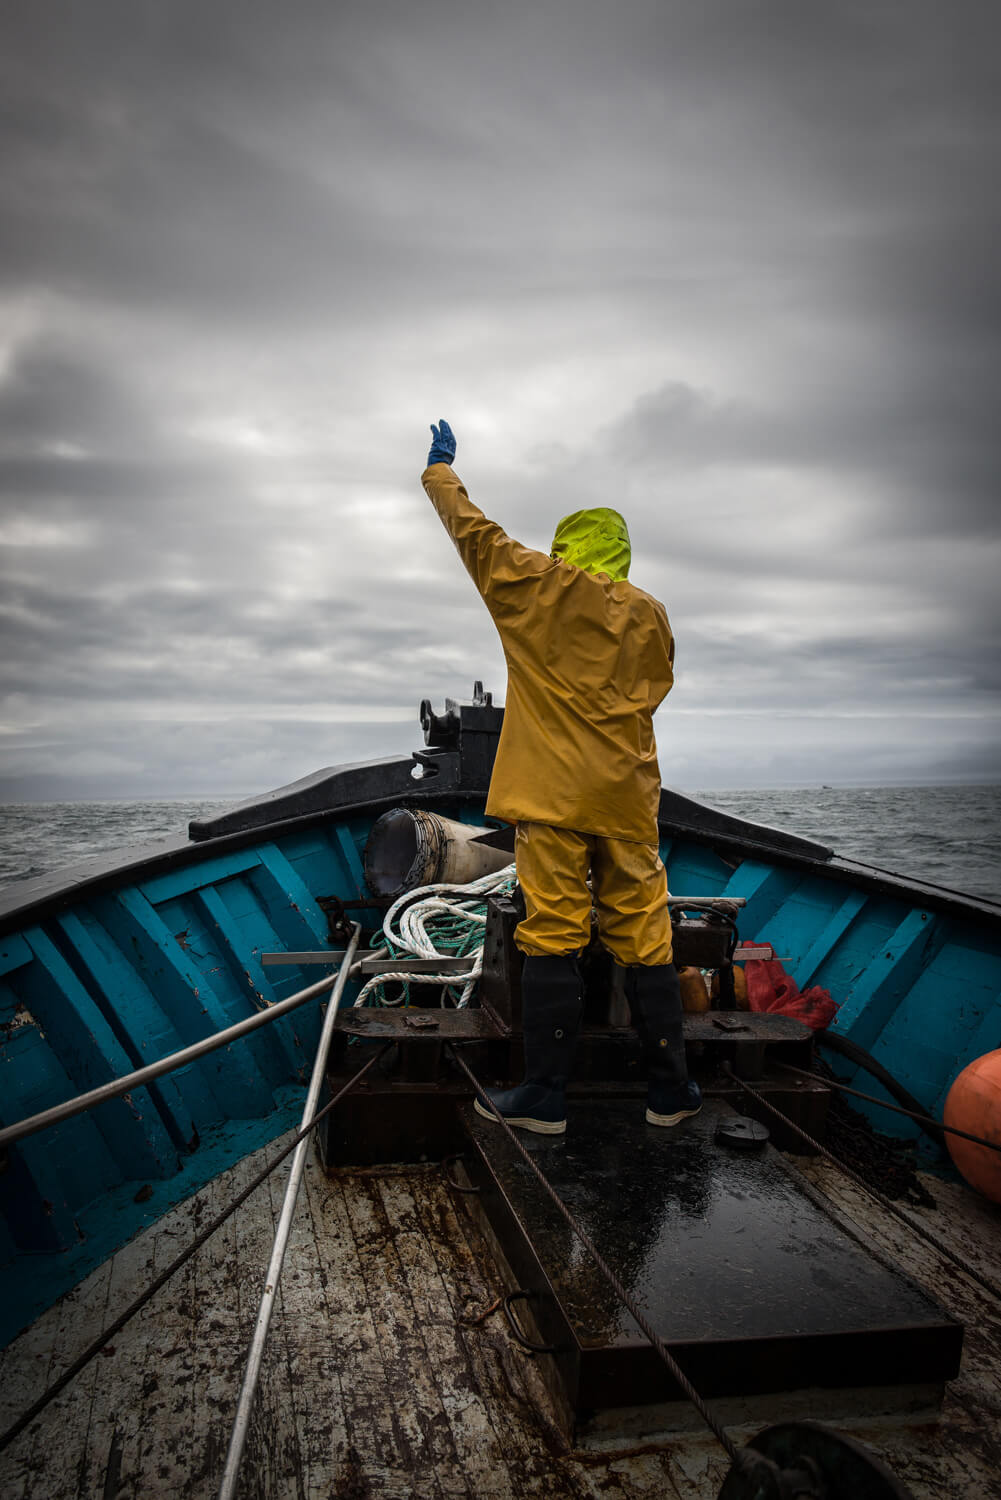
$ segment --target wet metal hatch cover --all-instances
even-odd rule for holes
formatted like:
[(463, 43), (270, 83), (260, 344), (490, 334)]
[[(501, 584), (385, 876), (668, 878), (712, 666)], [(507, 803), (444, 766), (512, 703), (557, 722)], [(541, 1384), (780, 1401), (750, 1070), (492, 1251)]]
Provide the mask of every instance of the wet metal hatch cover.
[[(757, 1152), (735, 1152), (714, 1141), (717, 1124), (734, 1113), (726, 1103), (708, 1101), (700, 1115), (671, 1130), (646, 1125), (641, 1100), (569, 1101), (566, 1137), (544, 1137), (519, 1131), (519, 1137), (702, 1395), (721, 1396), (827, 1387), (938, 1384), (958, 1373), (963, 1328), (901, 1273), (869, 1251), (806, 1192), (801, 1178), (770, 1145)], [(500, 1128), (464, 1106), (463, 1119), (473, 1146), (466, 1159), (485, 1211), (530, 1309), (538, 1335), (552, 1347), (566, 1397), (577, 1410), (650, 1404), (682, 1396), (671, 1375)]]

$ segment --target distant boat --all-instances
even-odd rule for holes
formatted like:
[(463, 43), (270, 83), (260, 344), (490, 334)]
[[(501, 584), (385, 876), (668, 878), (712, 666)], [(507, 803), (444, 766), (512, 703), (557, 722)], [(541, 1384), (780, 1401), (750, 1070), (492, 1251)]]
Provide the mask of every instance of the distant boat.
[[(357, 923), (374, 969), (386, 897), (365, 876), (373, 827), (399, 809), (403, 872), (412, 861), (406, 814), (427, 814), (479, 829), (503, 711), (477, 685), (472, 702), (421, 707), (426, 746), (412, 755), (328, 769), (199, 823), (169, 844), (123, 852), (0, 892), (1, 1122), (11, 1136), (0, 1158), (3, 1378), (9, 1422), (102, 1324), (103, 1307), (74, 1313), (83, 1279), (110, 1313), (167, 1255), (163, 1224), (181, 1247), (189, 1196), (206, 1185), (221, 1203), (254, 1157), (297, 1122), (320, 1035), (322, 1003), (316, 1000), (119, 1096), (22, 1136), (14, 1127), (281, 1004), (335, 969)], [(300, 1373), (251, 1434), (249, 1493), (295, 1493), (305, 1473), (328, 1493), (402, 1494), (394, 1453), (491, 1494), (486, 1431), (462, 1433), (440, 1366), (425, 1393), (451, 1434), (435, 1460), (434, 1415), (422, 1415), (420, 1370), (385, 1366), (382, 1395), (338, 1394), (336, 1375), (360, 1340), (435, 1365), (427, 1339), (446, 1338), (449, 1275), (470, 1291), (517, 1278), (514, 1344), (553, 1343), (557, 1353), (532, 1355), (529, 1404), (551, 1392), (553, 1432), (595, 1444), (586, 1468), (616, 1495), (615, 1464), (676, 1411), (678, 1390), (630, 1321), (578, 1335), (522, 1210), (560, 1268), (581, 1259), (534, 1201), (502, 1132), (471, 1117), (472, 1085), (448, 1059), (450, 1039), (483, 1078), (517, 1077), (520, 1039), (513, 904), (490, 902), (484, 978), (470, 1008), (424, 1011), (351, 1009), (362, 975), (349, 978), (326, 1074), (334, 1092), (383, 1039), (395, 1048), (320, 1131), (321, 1166), (309, 1168), (311, 1225), (300, 1247), (319, 1280), (301, 1337), (283, 1323), (282, 1349)], [(593, 1219), (612, 1244), (681, 1279), (707, 1327), (739, 1278), (715, 1203), (720, 1192), (749, 1201), (730, 1181), (759, 1156), (725, 1154), (726, 1120), (759, 1121), (783, 1150), (804, 1151), (796, 1126), (822, 1135), (830, 1090), (784, 1069), (810, 1070), (816, 1043), (798, 1021), (726, 1009), (734, 944), (770, 946), (801, 990), (820, 985), (839, 1003), (828, 1046), (853, 1085), (888, 1102), (908, 1100), (937, 1121), (957, 1073), (1001, 1042), (1001, 906), (838, 856), (824, 844), (731, 816), (666, 788), (660, 806), (660, 844), (675, 908), (679, 960), (723, 973), (723, 1008), (685, 1017), (691, 1070), (703, 1081), (708, 1110), (682, 1134), (692, 1154), (690, 1188), (664, 1187), (664, 1212), (647, 1191), (673, 1168), (663, 1139), (642, 1125), (636, 1042), (615, 1007), (614, 973), (594, 967), (565, 1148), (530, 1143), (584, 1214), (594, 1191), (613, 1209)], [(96, 1400), (92, 1376), (60, 1399), (0, 1457), (3, 1493), (60, 1494), (45, 1464), (104, 1466), (143, 1493), (206, 1494), (231, 1412), (232, 1368), (247, 1338), (246, 1301), (261, 1270), (238, 1232), (210, 1306), (147, 1323), (146, 1355), (132, 1354), (134, 1409), (122, 1386), (98, 1433), (80, 1402)], [(804, 1413), (789, 1393), (827, 1385), (844, 1395), (857, 1387), (930, 1391), (956, 1376), (963, 1329), (926, 1292), (894, 1273), (887, 1284), (903, 1310), (891, 1331), (869, 1330), (862, 1304), (842, 1328), (835, 1295), (814, 1327), (792, 1340), (784, 1304), (759, 1306), (753, 1329), (704, 1336), (662, 1328), (714, 1399)], [(812, 1276), (843, 1255), (861, 1299), (867, 1270), (851, 1234), (841, 1242), (840, 1208), (818, 1241), (802, 1248)], [(292, 1411), (297, 1387), (317, 1402), (315, 1359), (347, 1413), (330, 1453), (318, 1452), (340, 1420)], [(193, 1385), (177, 1374), (216, 1307), (227, 1347)], [(853, 1100), (881, 1131), (936, 1158), (926, 1130), (909, 1116)], [(885, 1451), (917, 1475), (936, 1444), (899, 1424)], [(518, 1380), (492, 1388), (480, 1361), (467, 1393), (489, 1426)], [(412, 1191), (391, 1163), (434, 1161), (465, 1152), (450, 1190), (415, 1165)], [(964, 1474), (996, 1462), (990, 1437), (967, 1437)], [(461, 1189), (477, 1188), (488, 1219), (460, 1232)], [(356, 1311), (330, 1312), (341, 1247)], [(363, 1241), (380, 1267), (409, 1265), (407, 1285), (367, 1277)], [(792, 1192), (789, 1166), (767, 1146), (775, 1193)], [(172, 1382), (154, 1423), (148, 1384), (160, 1370)], [(715, 1286), (699, 1288), (699, 1270), (724, 1243)], [(227, 1269), (242, 1282), (239, 1314), (225, 1310)], [(597, 1176), (574, 1166), (574, 1122)], [(693, 1493), (716, 1494), (721, 1470), (715, 1460)], [(182, 1401), (188, 1458), (169, 1435)], [(495, 1493), (522, 1494), (506, 1459)], [(808, 1190), (798, 1187), (783, 1215), (807, 1214)], [(481, 845), (506, 860), (504, 831), (494, 829)], [(642, 1159), (646, 1189), (631, 1198), (630, 1173)], [(747, 1237), (781, 1230), (772, 1209)], [(671, 1467), (677, 1436), (648, 1461)], [(99, 1382), (112, 1380), (115, 1354), (99, 1359)], [(586, 1295), (611, 1318), (589, 1270)], [(522, 1481), (546, 1446), (521, 1455)], [(459, 1269), (443, 1270), (454, 1232)], [(635, 1229), (628, 1252), (616, 1236), (623, 1223)], [(284, 1295), (288, 1320), (298, 1297), (293, 1281)], [(768, 1100), (792, 1120), (792, 1132), (769, 1112)], [(407, 1251), (385, 1248), (412, 1231)]]

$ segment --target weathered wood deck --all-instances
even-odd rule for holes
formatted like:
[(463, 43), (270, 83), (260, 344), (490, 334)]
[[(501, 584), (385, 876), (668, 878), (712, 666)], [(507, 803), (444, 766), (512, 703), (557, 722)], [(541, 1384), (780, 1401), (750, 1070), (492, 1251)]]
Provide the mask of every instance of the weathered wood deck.
[[(711, 1436), (700, 1431), (613, 1445), (610, 1451), (568, 1451), (557, 1430), (538, 1361), (511, 1343), (499, 1312), (472, 1322), (499, 1297), (502, 1282), (467, 1200), (453, 1193), (436, 1167), (346, 1173), (328, 1180), (314, 1160), (306, 1169), (238, 1490), (245, 1497), (650, 1496), (695, 1500), (716, 1496), (728, 1464)], [(2, 1500), (58, 1500), (62, 1497), (206, 1497), (216, 1493), (287, 1168), (283, 1166), (0, 1459)], [(967, 1326), (963, 1366), (937, 1418), (871, 1421), (862, 1416), (837, 1424), (875, 1447), (922, 1500), (994, 1494), (1001, 1465), (1001, 1304), (823, 1164), (800, 1162), (806, 1173)], [(4, 1428), (250, 1178), (276, 1147), (253, 1156), (133, 1241), (0, 1354), (0, 1423)], [(910, 1209), (989, 1278), (1001, 1279), (1001, 1211), (955, 1187), (931, 1181), (939, 1211)], [(764, 1423), (733, 1429), (742, 1441)]]

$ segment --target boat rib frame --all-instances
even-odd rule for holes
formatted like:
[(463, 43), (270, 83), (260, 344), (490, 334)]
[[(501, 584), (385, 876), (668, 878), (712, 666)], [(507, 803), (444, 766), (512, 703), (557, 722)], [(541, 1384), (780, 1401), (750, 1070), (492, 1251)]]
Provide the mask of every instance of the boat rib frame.
[[(182, 1067), (284, 1016), (337, 985), (343, 974), (343, 983), (351, 975), (345, 971), (346, 954), (331, 952), (330, 959), (342, 958), (340, 969), (291, 996), (144, 1067), (13, 1124), (0, 1130), (0, 1149), (86, 1111), (106, 1101), (126, 1094), (165, 1074)], [(353, 959), (356, 941), (346, 952), (353, 958), (347, 969), (355, 968)]]

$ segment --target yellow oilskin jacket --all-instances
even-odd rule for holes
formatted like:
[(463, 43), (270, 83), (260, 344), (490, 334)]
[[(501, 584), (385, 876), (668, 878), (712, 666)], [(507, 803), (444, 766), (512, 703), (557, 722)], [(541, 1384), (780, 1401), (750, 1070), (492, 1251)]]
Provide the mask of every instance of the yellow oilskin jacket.
[(487, 815), (508, 822), (535, 822), (618, 839), (656, 844), (660, 782), (652, 715), (673, 685), (674, 641), (664, 606), (625, 579), (614, 582), (541, 554), (513, 540), (471, 502), (463, 485), (447, 463), (427, 467), (421, 481), (496, 625), (507, 661), (508, 679), (504, 720), (486, 807)]

